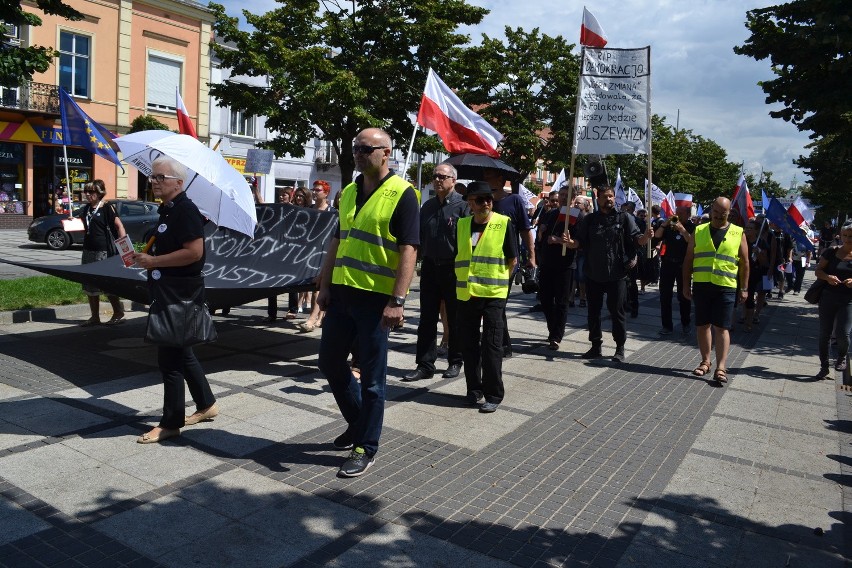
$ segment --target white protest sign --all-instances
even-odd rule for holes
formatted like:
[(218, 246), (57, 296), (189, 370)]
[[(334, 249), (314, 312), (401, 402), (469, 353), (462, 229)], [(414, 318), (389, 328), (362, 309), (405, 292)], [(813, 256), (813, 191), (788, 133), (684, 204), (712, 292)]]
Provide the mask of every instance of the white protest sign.
[(576, 154), (649, 154), (651, 149), (650, 138), (650, 47), (631, 49), (587, 48), (583, 49), (578, 108), (574, 141)]

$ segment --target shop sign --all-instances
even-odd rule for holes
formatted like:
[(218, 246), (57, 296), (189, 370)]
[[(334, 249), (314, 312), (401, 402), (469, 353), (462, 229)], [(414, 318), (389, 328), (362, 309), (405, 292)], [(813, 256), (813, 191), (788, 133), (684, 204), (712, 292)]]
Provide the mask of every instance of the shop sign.
[(13, 164), (15, 165), (23, 163), (24, 159), (25, 148), (23, 144), (0, 143), (0, 163), (5, 164)]
[[(67, 148), (67, 163), (69, 167), (84, 167), (91, 168), (93, 165), (93, 156), (90, 152)], [(55, 158), (55, 164), (58, 166), (64, 166), (66, 162), (65, 157), (61, 150), (57, 149), (54, 154)]]
[(224, 156), (225, 160), (241, 174), (245, 172), (246, 160), (245, 158)]

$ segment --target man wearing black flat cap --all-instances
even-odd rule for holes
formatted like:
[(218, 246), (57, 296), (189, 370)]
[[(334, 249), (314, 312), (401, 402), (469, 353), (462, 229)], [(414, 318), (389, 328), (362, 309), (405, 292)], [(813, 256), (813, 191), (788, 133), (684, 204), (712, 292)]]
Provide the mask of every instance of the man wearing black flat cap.
[(480, 412), (487, 413), (496, 411), (504, 396), (502, 377), (502, 341), (504, 324), (502, 316), (508, 294), (509, 281), (518, 255), (518, 246), (514, 227), (509, 217), (494, 212), (492, 191), (488, 183), (476, 181), (468, 185), (466, 196), (472, 216), (459, 219), (457, 226), (457, 251), (455, 259), (456, 287), (458, 302), (458, 329), (461, 340), (467, 390), (466, 399), (469, 404), (479, 407)]

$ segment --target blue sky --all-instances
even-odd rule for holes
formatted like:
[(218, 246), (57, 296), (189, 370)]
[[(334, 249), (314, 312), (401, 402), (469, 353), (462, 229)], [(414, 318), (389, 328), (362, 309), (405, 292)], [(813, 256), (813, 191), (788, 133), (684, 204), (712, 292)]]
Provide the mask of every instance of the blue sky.
[[(749, 36), (744, 24), (747, 10), (782, 3), (756, 0), (691, 0), (687, 2), (667, 0), (602, 0), (586, 6), (593, 12), (609, 38), (608, 47), (630, 47), (651, 46), (652, 68), (652, 112), (666, 117), (673, 126), (680, 110), (680, 126), (715, 141), (727, 151), (729, 160), (744, 163), (745, 170), (759, 176), (761, 169), (772, 171), (774, 179), (787, 188), (794, 179), (799, 183), (805, 182), (805, 174), (792, 164), (792, 159), (806, 153), (807, 136), (791, 124), (768, 116), (773, 108), (765, 104), (765, 95), (756, 82), (773, 78), (768, 61), (759, 62), (733, 53), (733, 46), (742, 44)], [(483, 32), (491, 37), (502, 37), (505, 25), (531, 30), (537, 26), (543, 33), (553, 36), (561, 35), (569, 42), (578, 43), (583, 4), (554, 0), (467, 0), (471, 4), (485, 7), (491, 11), (477, 27), (462, 28), (477, 44)], [(262, 14), (276, 6), (272, 0), (224, 0), (228, 14), (237, 16), (243, 8)], [(654, 180), (665, 189), (665, 180)]]

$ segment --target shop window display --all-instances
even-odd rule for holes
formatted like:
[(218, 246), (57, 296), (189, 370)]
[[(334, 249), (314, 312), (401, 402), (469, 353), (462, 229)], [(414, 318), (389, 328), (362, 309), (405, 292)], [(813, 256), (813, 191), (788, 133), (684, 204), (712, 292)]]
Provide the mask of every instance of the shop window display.
[(27, 201), (25, 200), (24, 183), (25, 178), (24, 161), (24, 144), (2, 143), (0, 147), (0, 214), (25, 214), (27, 209)]

